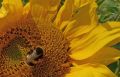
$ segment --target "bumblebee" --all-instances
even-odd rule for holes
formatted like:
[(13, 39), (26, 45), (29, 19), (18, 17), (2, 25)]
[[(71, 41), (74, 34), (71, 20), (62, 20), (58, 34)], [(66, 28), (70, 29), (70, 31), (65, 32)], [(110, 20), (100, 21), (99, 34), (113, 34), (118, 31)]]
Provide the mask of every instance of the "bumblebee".
[(26, 60), (26, 63), (31, 66), (34, 66), (37, 62), (39, 59), (43, 57), (43, 49), (40, 47), (38, 47), (34, 50), (30, 50), (32, 51), (28, 52)]

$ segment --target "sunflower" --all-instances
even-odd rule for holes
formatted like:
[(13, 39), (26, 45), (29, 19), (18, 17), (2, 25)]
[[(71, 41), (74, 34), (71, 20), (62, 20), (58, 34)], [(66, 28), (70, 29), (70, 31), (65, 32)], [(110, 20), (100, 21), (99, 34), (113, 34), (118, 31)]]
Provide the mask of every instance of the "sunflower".
[(95, 1), (96, 0), (67, 0), (62, 4), (61, 5), (61, 0), (31, 0), (25, 5), (24, 6), (21, 0), (3, 0), (1, 9), (0, 10), (0, 66), (0, 77), (118, 77), (107, 68), (107, 65), (111, 64), (113, 62), (117, 61), (120, 57), (120, 51), (112, 47), (114, 45), (119, 42), (120, 42), (120, 22), (113, 22), (115, 21), (107, 22), (102, 24), (98, 22), (97, 14), (96, 11), (97, 5)]

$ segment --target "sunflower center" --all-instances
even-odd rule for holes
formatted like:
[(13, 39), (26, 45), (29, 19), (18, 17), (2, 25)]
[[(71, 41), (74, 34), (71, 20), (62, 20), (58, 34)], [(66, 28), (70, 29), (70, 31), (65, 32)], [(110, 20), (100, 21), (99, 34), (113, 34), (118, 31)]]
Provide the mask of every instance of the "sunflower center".
[[(7, 32), (11, 34), (12, 35), (6, 34), (6, 35), (10, 37), (6, 39), (9, 40), (11, 37), (11, 35), (16, 36), (16, 38), (12, 40), (9, 44), (10, 44), (10, 48), (8, 45), (4, 47), (4, 50), (0, 51), (0, 59), (2, 59), (0, 62), (1, 67), (0, 67), (3, 71), (0, 72), (0, 76), (11, 76), (13, 77), (17, 75), (21, 77), (27, 77), (25, 76), (32, 77), (60, 77), (65, 75), (69, 70), (70, 65), (66, 65), (69, 61), (69, 43), (60, 31), (52, 26), (44, 26), (42, 25), (37, 28), (36, 29), (35, 25), (33, 26), (26, 24), (29, 26), (18, 26), (13, 29), (11, 29), (11, 32)], [(25, 48), (30, 48), (28, 51), (24, 51), (19, 49), (17, 46), (18, 45), (22, 46)], [(30, 54), (26, 54), (28, 53), (30, 49), (32, 49), (32, 51)], [(4, 38), (3, 41), (5, 41)], [(1, 43), (4, 44), (4, 43), (5, 42)], [(29, 43), (26, 43), (27, 42)], [(4, 70), (5, 69), (7, 70)]]

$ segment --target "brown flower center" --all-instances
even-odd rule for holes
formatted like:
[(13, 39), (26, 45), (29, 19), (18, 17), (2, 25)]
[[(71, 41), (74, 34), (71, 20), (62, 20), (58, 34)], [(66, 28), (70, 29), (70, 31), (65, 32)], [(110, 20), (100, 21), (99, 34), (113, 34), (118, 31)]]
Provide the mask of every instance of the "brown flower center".
[[(1, 40), (0, 47), (0, 69), (0, 76), (3, 77), (27, 77), (59, 77), (64, 76), (65, 73), (69, 72), (69, 63), (67, 66), (67, 64), (69, 61), (69, 43), (64, 37), (62, 33), (57, 29), (52, 26), (48, 26), (40, 25), (38, 28), (33, 22), (32, 24), (29, 20), (29, 23), (21, 23), (18, 25), (6, 31), (8, 32), (3, 32), (3, 35), (0, 35), (0, 42)], [(25, 48), (27, 50), (21, 50), (21, 48)], [(36, 52), (36, 53), (33, 52), (37, 51)], [(25, 26), (20, 26), (23, 25)], [(28, 61), (29, 63), (26, 62)], [(27, 54), (28, 53), (30, 54)]]

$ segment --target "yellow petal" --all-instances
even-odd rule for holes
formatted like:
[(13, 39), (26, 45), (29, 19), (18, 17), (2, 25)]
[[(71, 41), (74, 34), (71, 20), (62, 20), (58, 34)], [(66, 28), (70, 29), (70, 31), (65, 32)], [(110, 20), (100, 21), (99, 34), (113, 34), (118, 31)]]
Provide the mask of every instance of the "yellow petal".
[(71, 49), (71, 50), (78, 49), (78, 48), (81, 49), (89, 45), (94, 41), (95, 41), (96, 37), (95, 36), (105, 31), (106, 31), (106, 27), (105, 29), (104, 27), (100, 25), (101, 26), (98, 26), (90, 32), (82, 36), (75, 38), (72, 40), (70, 45)]
[[(108, 30), (110, 30), (114, 28), (120, 28), (120, 22), (112, 21), (110, 21), (101, 25), (105, 26)], [(110, 43), (110, 46), (112, 46), (119, 42), (120, 42), (120, 38), (117, 39)]]
[(109, 29), (116, 28), (120, 28), (120, 22), (112, 21), (108, 21), (107, 23), (103, 23), (103, 26), (107, 26), (105, 27)]
[(95, 2), (97, 0), (73, 0), (75, 1), (74, 5), (75, 3), (75, 7), (79, 7), (87, 3), (88, 2)]
[(5, 18), (3, 17), (7, 16), (7, 10), (3, 7), (1, 7), (0, 12), (0, 18)]
[[(78, 41), (80, 43), (77, 44), (73, 42), (71, 45), (72, 52), (74, 52), (70, 55), (73, 59), (80, 60), (85, 59), (93, 55), (101, 49), (106, 46), (110, 44), (109, 43), (119, 38), (120, 38), (120, 28), (115, 28), (111, 30), (106, 30), (103, 28), (102, 30), (102, 26), (99, 26), (96, 28), (87, 35), (89, 36), (83, 37), (82, 38), (82, 39), (86, 39), (82, 42), (82, 44)], [(79, 40), (81, 41), (80, 38)]]
[(0, 10), (0, 22), (1, 26), (0, 27), (0, 31), (4, 31), (4, 29), (10, 27), (14, 25), (10, 25), (10, 24), (15, 22), (19, 20), (22, 16), (23, 12), (22, 14), (23, 10), (23, 5), (21, 0), (3, 0), (2, 6)]
[(60, 0), (51, 0), (53, 1), (49, 0), (30, 0), (31, 4), (31, 6), (38, 5), (42, 6), (44, 8), (54, 11), (57, 9), (60, 3)]
[(81, 6), (85, 4), (91, 0), (73, 0), (76, 2), (74, 3), (76, 8)]
[[(77, 19), (75, 18), (80, 19), (79, 22), (80, 20), (82, 24), (87, 24), (93, 23), (96, 24), (98, 19), (96, 16), (97, 16), (97, 12), (96, 11), (97, 5), (94, 0), (80, 0), (80, 4), (82, 4), (78, 6), (77, 4), (78, 7), (75, 7), (75, 10), (73, 10), (77, 12), (74, 14), (72, 19)], [(74, 0), (76, 1), (78, 0)], [(75, 4), (75, 6), (76, 6), (76, 5)], [(87, 23), (85, 23), (85, 22), (86, 22)]]
[(112, 63), (113, 62), (118, 61), (116, 60), (120, 59), (120, 50), (115, 49), (115, 48), (110, 47), (107, 47), (103, 48), (99, 51), (90, 57), (86, 59), (78, 61), (76, 61), (77, 64), (90, 63), (98, 63), (108, 65)]
[(57, 12), (58, 8), (60, 4), (60, 0), (30, 0), (31, 12), (34, 19), (36, 23), (47, 24), (47, 22), (51, 22), (52, 20), (55, 16)]
[(64, 77), (118, 77), (116, 75), (109, 70), (106, 66), (99, 64), (83, 64), (85, 65), (81, 65), (74, 67), (72, 67), (70, 73), (69, 73)]
[(24, 6), (23, 15), (26, 16), (30, 11), (30, 3), (28, 3)]
[(21, 14), (18, 12), (21, 12), (23, 9), (23, 4), (21, 0), (3, 0), (2, 4), (2, 8), (3, 6), (8, 12), (16, 14), (15, 13)]
[[(74, 4), (74, 1), (73, 0), (65, 0), (65, 2), (64, 5), (60, 9), (54, 22), (56, 27), (60, 28), (60, 29), (63, 29), (64, 28), (64, 26), (66, 26), (66, 24), (65, 25), (63, 23), (67, 22), (67, 23), (70, 23), (68, 22), (72, 16), (73, 10), (74, 7), (73, 4)], [(62, 28), (60, 28), (61, 26)], [(62, 24), (62, 25), (61, 24)]]
[(82, 5), (78, 8), (77, 7), (76, 12), (71, 19), (71, 21), (67, 26), (65, 29), (64, 34), (65, 35), (69, 38), (67, 39), (72, 39), (88, 32), (92, 30), (97, 24), (97, 17), (96, 13), (97, 15), (96, 10), (97, 6), (95, 2), (87, 2), (86, 4)]

